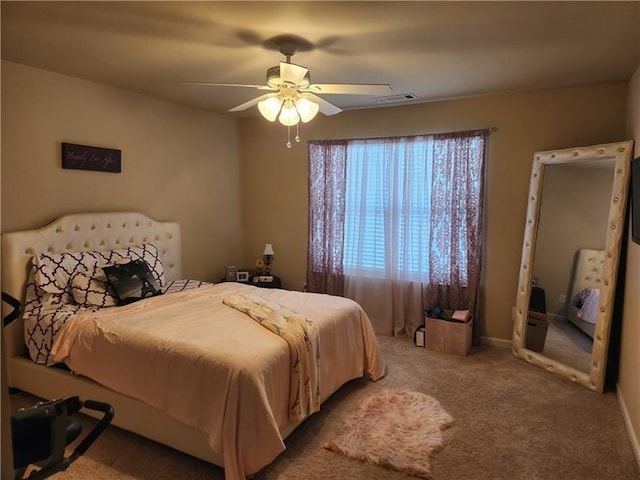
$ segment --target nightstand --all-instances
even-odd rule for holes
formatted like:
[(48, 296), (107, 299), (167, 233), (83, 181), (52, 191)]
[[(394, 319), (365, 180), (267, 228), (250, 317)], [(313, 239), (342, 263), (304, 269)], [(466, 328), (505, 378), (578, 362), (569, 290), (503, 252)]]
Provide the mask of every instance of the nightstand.
[[(235, 282), (240, 283), (247, 285), (251, 285), (263, 288), (276, 288), (281, 289), (282, 285), (280, 277), (273, 275), (255, 275), (250, 272), (249, 276), (247, 281), (235, 280)], [(220, 283), (227, 282), (226, 276), (220, 279)], [(269, 281), (263, 280), (270, 277), (272, 279)], [(262, 281), (259, 279), (263, 279)]]
[[(264, 276), (260, 276), (256, 275), (249, 279), (248, 285), (251, 285), (264, 288), (277, 288), (281, 290), (282, 286), (280, 277), (274, 275)], [(264, 281), (265, 277), (270, 277), (272, 281)]]

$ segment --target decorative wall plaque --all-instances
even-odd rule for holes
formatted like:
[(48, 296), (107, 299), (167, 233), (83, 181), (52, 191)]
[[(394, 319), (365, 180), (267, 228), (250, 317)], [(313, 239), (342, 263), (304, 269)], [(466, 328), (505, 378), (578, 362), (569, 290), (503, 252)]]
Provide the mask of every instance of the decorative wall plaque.
[(119, 150), (80, 145), (68, 143), (62, 143), (62, 167), (66, 169), (76, 169), (117, 173), (121, 173), (121, 151)]

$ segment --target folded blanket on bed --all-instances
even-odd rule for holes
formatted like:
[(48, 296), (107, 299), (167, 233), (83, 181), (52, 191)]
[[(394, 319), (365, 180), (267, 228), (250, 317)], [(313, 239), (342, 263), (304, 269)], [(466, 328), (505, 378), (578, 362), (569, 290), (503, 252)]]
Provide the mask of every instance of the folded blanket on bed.
[(305, 317), (282, 306), (265, 300), (259, 297), (244, 295), (231, 295), (223, 298), (223, 303), (246, 314), (267, 329), (283, 338), (287, 343), (289, 348), (291, 365), (291, 373), (289, 399), (289, 417), (291, 421), (298, 421), (319, 410), (320, 406), (320, 387), (318, 358), (319, 354), (317, 329)]

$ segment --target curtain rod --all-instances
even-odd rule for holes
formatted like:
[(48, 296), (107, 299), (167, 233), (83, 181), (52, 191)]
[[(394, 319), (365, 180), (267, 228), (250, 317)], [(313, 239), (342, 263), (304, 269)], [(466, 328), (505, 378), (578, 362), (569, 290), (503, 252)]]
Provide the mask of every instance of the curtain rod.
[(352, 138), (344, 137), (340, 138), (320, 139), (311, 139), (306, 142), (308, 143), (318, 142), (333, 141), (344, 141), (373, 140), (379, 140), (393, 138), (413, 137), (420, 136), (430, 136), (452, 134), (460, 133), (470, 131), (481, 131), (486, 130), (490, 133), (495, 133), (499, 129), (495, 126), (490, 127), (474, 129), (470, 129), (455, 131), (442, 132), (434, 133), (428, 133), (405, 135), (396, 135), (384, 137), (364, 137)]

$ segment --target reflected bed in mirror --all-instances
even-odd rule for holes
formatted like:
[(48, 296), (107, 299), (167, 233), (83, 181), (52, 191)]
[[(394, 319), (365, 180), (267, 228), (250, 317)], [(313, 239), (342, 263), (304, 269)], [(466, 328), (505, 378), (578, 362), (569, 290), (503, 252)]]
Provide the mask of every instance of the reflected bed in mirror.
[(597, 391), (603, 391), (612, 312), (629, 183), (632, 141), (610, 144), (534, 153), (519, 280), (516, 298), (513, 351), (517, 357)]

